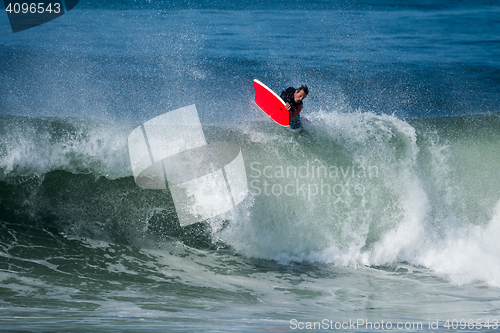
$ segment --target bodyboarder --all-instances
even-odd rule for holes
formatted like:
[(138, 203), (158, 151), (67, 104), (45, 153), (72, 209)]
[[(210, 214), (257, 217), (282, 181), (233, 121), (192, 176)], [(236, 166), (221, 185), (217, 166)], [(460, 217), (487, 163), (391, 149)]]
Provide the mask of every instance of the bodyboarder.
[(307, 96), (309, 92), (307, 85), (301, 85), (299, 88), (289, 87), (283, 91), (280, 96), (285, 103), (285, 107), (289, 112), (289, 125), (291, 129), (295, 130), (299, 130), (302, 128), (301, 121), (299, 115), (303, 108), (303, 101)]

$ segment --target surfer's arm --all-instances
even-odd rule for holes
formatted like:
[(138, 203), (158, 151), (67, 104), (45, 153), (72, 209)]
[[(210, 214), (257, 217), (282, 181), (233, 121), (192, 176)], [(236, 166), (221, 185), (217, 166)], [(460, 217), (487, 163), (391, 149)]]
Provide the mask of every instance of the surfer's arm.
[[(292, 119), (299, 115), (303, 108), (303, 104), (298, 104), (290, 113), (290, 119)], [(290, 111), (290, 107), (289, 103), (286, 103), (285, 107)]]

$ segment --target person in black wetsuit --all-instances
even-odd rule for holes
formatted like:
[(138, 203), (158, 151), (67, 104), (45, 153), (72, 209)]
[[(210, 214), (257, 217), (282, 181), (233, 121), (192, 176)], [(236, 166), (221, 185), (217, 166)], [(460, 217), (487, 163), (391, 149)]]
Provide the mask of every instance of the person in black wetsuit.
[(289, 110), (290, 123), (289, 124), (291, 129), (300, 129), (302, 125), (300, 119), (299, 114), (302, 110), (303, 106), (303, 99), (305, 99), (309, 93), (307, 85), (302, 85), (297, 89), (290, 87), (281, 92), (280, 97), (284, 100), (286, 109)]

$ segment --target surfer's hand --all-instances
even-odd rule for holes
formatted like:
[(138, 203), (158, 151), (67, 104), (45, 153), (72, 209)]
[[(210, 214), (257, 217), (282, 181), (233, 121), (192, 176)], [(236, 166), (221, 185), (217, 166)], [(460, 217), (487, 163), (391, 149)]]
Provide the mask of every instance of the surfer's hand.
[(285, 106), (286, 109), (290, 111), (291, 107), (289, 103), (286, 103)]

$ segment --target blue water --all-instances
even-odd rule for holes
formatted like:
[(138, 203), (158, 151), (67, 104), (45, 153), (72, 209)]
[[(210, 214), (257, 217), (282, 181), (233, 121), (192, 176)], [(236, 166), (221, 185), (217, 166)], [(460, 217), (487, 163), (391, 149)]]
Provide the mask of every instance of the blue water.
[[(50, 22), (13, 34), (6, 13), (0, 13), (0, 200), (0, 332), (212, 332), (307, 331), (497, 331), (500, 318), (500, 173), (500, 4), (496, 1), (224, 1), (81, 1), (70, 12)], [(127, 144), (128, 134), (140, 124), (166, 112), (195, 103), (207, 141), (230, 141), (241, 146), (250, 193), (232, 214), (181, 228), (168, 191), (140, 189), (134, 182)], [(292, 133), (271, 122), (254, 104), (253, 79), (258, 79), (279, 93), (287, 87), (307, 84), (311, 92), (304, 102), (305, 132)], [(283, 170), (303, 170), (298, 176)], [(321, 176), (313, 170), (329, 170)]]

